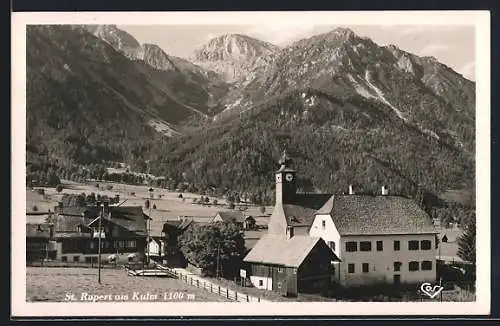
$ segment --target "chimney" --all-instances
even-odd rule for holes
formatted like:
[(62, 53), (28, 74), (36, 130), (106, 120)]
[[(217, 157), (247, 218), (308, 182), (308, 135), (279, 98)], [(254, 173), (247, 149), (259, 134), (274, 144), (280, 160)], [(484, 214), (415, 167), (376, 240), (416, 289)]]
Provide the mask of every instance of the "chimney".
[(388, 190), (387, 185), (386, 187), (385, 185), (381, 187), (381, 194), (384, 196), (388, 195)]
[(287, 239), (291, 239), (294, 235), (294, 230), (293, 226), (287, 226), (287, 230), (286, 235), (287, 235)]
[(349, 195), (353, 195), (354, 194), (353, 187), (352, 185), (349, 185)]

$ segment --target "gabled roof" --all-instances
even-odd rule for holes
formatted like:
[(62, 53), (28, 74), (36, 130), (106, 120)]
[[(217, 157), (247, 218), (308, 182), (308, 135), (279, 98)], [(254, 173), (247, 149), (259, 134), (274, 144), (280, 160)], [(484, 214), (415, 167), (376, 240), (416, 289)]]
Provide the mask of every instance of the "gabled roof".
[(299, 193), (294, 196), (293, 203), (281, 204), (276, 204), (268, 224), (268, 229), (270, 234), (285, 234), (286, 227), (289, 226), (304, 228), (310, 227), (314, 220), (316, 211), (323, 206), (331, 195), (327, 194)]
[(224, 222), (236, 222), (243, 223), (245, 220), (246, 215), (239, 211), (218, 211), (214, 216), (212, 219), (212, 222), (218, 214), (221, 217)]
[(190, 225), (193, 223), (193, 219), (187, 218), (180, 220), (167, 220), (164, 224), (162, 231), (162, 232), (166, 232), (169, 227), (172, 228), (174, 228), (183, 231)]
[(347, 195), (333, 195), (316, 214), (327, 214), (331, 216), (338, 230), (341, 235), (374, 234), (404, 234), (427, 233), (436, 233), (431, 219), (427, 213), (417, 205), (415, 201), (409, 198), (398, 196), (393, 196)]
[[(250, 262), (285, 266), (290, 267), (299, 267), (315, 246), (320, 243), (328, 248), (322, 239), (317, 237), (303, 236), (294, 236), (289, 239), (285, 236), (277, 235), (271, 235), (267, 234), (260, 239), (246, 256), (244, 259), (245, 262)], [(332, 251), (328, 249), (327, 252), (331, 252), (331, 260), (339, 260)]]
[(67, 207), (63, 207), (63, 208), (59, 210), (58, 214), (60, 215), (71, 216), (82, 216), (82, 214), (97, 215), (99, 210), (97, 207), (93, 206), (69, 206)]
[(29, 238), (40, 238), (49, 239), (50, 237), (50, 225), (48, 224), (35, 224), (27, 223), (26, 226), (26, 237)]
[(331, 198), (332, 194), (328, 194), (306, 193), (297, 193), (295, 196), (293, 204), (309, 208), (316, 210), (320, 209), (327, 201)]
[[(105, 219), (113, 224), (120, 226), (122, 228), (140, 235), (144, 235), (147, 234), (146, 225), (146, 215), (144, 214), (141, 206), (122, 206), (116, 207), (110, 206), (109, 209), (110, 214), (110, 218), (106, 217)], [(98, 219), (99, 218), (95, 218), (89, 225), (97, 223)]]
[(308, 207), (288, 204), (283, 204), (283, 210), (287, 223), (287, 225), (292, 226), (310, 226), (314, 219), (316, 210)]
[[(58, 237), (81, 236), (89, 236), (85, 233), (85, 229), (98, 221), (99, 209), (96, 207), (88, 206), (90, 207), (71, 207), (63, 208), (62, 214), (58, 214), (55, 225), (55, 231)], [(117, 225), (122, 228), (140, 235), (146, 235), (146, 220), (141, 206), (109, 206), (109, 211), (111, 215), (111, 219), (105, 218), (105, 220)], [(79, 234), (78, 230), (78, 226), (82, 226), (84, 232)], [(88, 212), (88, 214), (82, 215), (83, 212)]]

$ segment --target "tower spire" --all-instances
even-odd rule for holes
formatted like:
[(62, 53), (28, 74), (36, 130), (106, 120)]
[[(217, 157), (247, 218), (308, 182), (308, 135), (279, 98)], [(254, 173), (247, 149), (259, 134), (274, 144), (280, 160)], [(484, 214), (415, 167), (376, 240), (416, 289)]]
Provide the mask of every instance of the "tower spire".
[(286, 148), (284, 148), (282, 155), (282, 156), (279, 161), (280, 166), (280, 170), (282, 170), (288, 168), (291, 162), (291, 160), (289, 156), (288, 155)]

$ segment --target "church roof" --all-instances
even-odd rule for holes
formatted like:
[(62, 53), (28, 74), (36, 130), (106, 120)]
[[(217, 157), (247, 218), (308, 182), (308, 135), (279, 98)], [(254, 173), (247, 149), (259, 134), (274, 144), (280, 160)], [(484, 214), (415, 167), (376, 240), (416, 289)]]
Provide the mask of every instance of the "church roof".
[(341, 235), (376, 234), (404, 234), (427, 233), (434, 233), (435, 231), (431, 218), (423, 209), (419, 207), (415, 201), (409, 198), (398, 196), (343, 195), (334, 195), (326, 202), (322, 208), (317, 211), (317, 214), (327, 214), (331, 216), (338, 230)]
[(317, 209), (320, 209), (331, 196), (330, 194), (298, 193), (294, 198), (293, 203), (287, 204), (279, 204), (275, 205), (274, 209), (269, 222), (269, 233), (274, 234), (284, 234), (287, 226), (302, 227), (310, 227), (314, 220)]
[[(245, 256), (244, 261), (249, 262), (269, 264), (291, 267), (299, 267), (315, 246), (319, 243), (321, 243), (328, 249), (328, 248), (322, 239), (318, 237), (302, 236), (294, 236), (289, 239), (285, 236), (279, 235), (264, 235), (255, 245), (249, 253)], [(339, 260), (331, 250), (328, 250), (332, 255), (331, 260)]]

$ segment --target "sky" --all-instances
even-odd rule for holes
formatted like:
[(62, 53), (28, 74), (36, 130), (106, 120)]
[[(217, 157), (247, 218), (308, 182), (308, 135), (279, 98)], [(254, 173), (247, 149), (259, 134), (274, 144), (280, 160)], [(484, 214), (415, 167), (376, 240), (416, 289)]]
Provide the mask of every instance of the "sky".
[(276, 25), (255, 24), (247, 25), (117, 25), (122, 29), (133, 35), (139, 42), (158, 44), (167, 54), (189, 59), (195, 50), (212, 38), (220, 35), (234, 33), (244, 34), (283, 47), (297, 40), (330, 31), (337, 27), (347, 27), (353, 30), (357, 35), (371, 38), (376, 43), (380, 45), (394, 44), (403, 50), (422, 56), (433, 56), (440, 61), (471, 80), (475, 80), (475, 30), (474, 25), (396, 25), (304, 25)]

